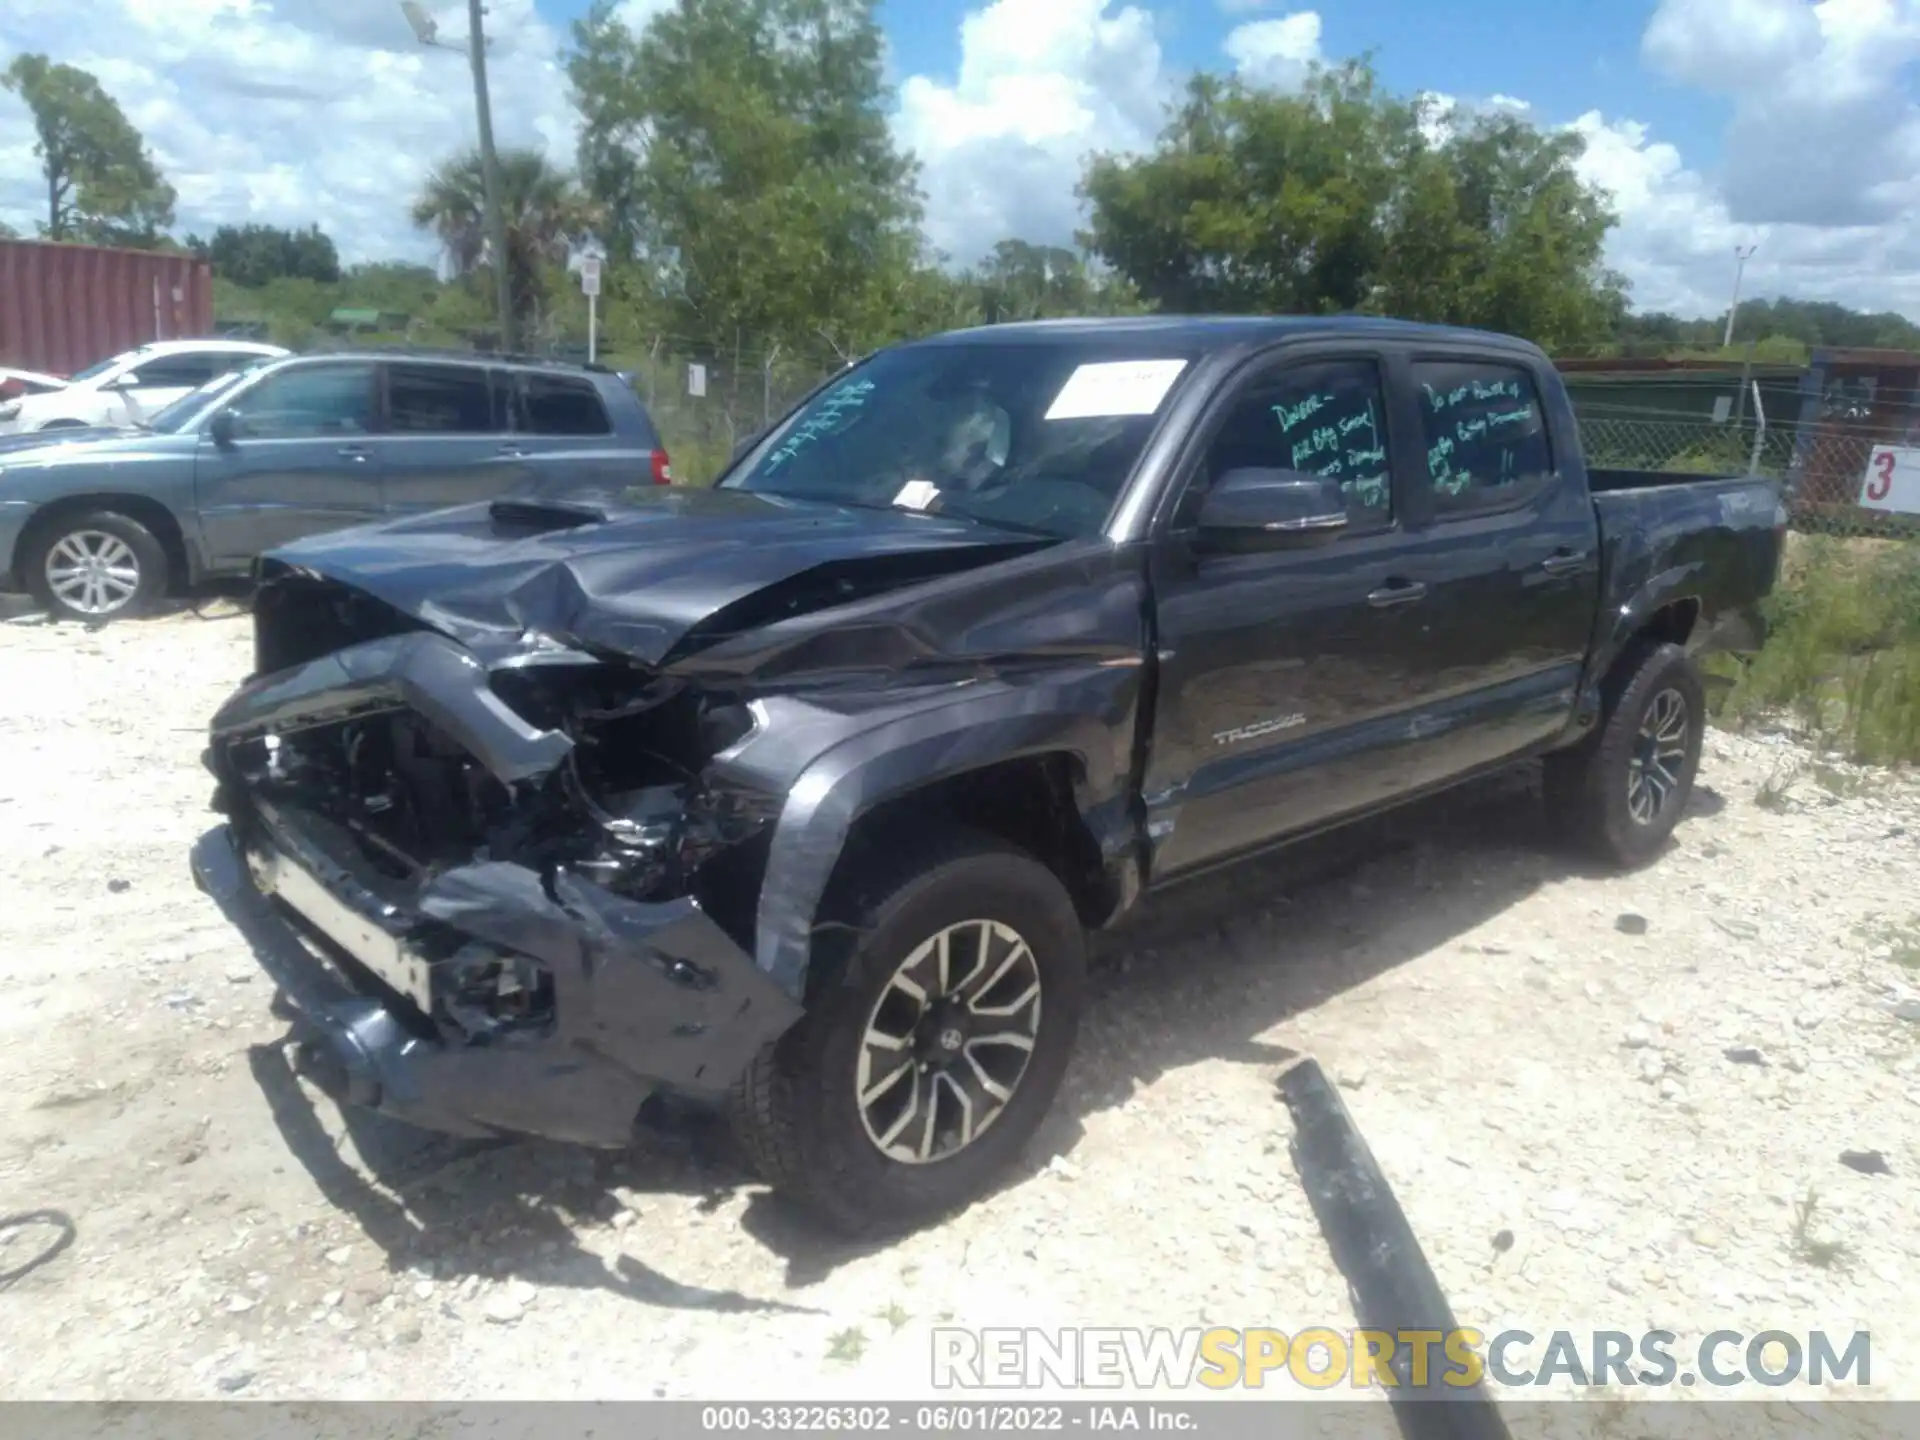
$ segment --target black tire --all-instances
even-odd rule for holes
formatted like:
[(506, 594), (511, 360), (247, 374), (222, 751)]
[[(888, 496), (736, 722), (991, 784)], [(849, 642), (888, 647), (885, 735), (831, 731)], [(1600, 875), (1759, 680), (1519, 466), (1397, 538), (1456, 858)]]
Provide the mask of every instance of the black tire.
[[(805, 1017), (761, 1054), (737, 1083), (733, 1098), (734, 1125), (744, 1148), (768, 1183), (831, 1228), (849, 1236), (905, 1231), (958, 1209), (993, 1189), (1031, 1138), (1055, 1098), (1073, 1049), (1085, 992), (1085, 936), (1071, 899), (1055, 875), (1033, 858), (991, 837), (964, 831), (894, 849), (891, 859), (875, 859), (858, 894), (844, 895), (833, 909), (846, 917), (848, 942), (817, 956)], [(926, 1164), (896, 1159), (882, 1152), (857, 1099), (864, 1036), (892, 986), (896, 970), (925, 940), (970, 921), (998, 921), (1027, 942), (1039, 987), (1037, 1034), (1008, 1100), (971, 1142)], [(1002, 952), (981, 950), (981, 965), (1002, 963)], [(942, 1098), (946, 1120), (954, 1120), (956, 1100)], [(947, 1095), (936, 1079), (924, 1093)], [(904, 1083), (917, 1088), (924, 1082), (910, 1073)]]
[[(103, 510), (62, 515), (32, 530), (21, 550), (21, 578), (32, 597), (54, 617), (94, 624), (137, 616), (149, 612), (170, 587), (170, 567), (164, 546), (145, 525), (118, 511)], [(90, 608), (57, 592), (48, 574), (48, 560), (64, 542), (72, 542), (97, 553), (102, 545), (96, 537), (112, 537), (130, 558), (133, 575), (132, 591), (122, 598), (118, 585), (107, 598), (108, 608)], [(124, 576), (127, 565), (113, 567)]]
[[(1597, 732), (1573, 749), (1547, 757), (1543, 787), (1551, 821), (1561, 836), (1591, 855), (1621, 867), (1637, 866), (1656, 856), (1685, 812), (1698, 769), (1706, 719), (1705, 690), (1697, 665), (1680, 645), (1648, 642), (1623, 657), (1605, 691), (1603, 712)], [(1634, 791), (1636, 777), (1644, 774), (1650, 742), (1644, 731), (1673, 731), (1671, 697), (1679, 698), (1683, 734), (1661, 747), (1666, 757), (1659, 772), (1673, 775), (1671, 787), (1651, 783), (1651, 790), (1664, 793), (1651, 815), (1644, 809), (1645, 790)]]

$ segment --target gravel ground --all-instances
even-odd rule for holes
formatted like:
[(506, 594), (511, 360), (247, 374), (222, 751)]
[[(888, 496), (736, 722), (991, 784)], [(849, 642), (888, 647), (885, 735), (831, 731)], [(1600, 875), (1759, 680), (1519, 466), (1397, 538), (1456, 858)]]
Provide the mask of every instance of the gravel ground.
[[(927, 1393), (933, 1325), (1350, 1326), (1350, 1304), (1290, 1166), (1274, 1077), (1297, 1053), (1315, 1054), (1337, 1079), (1465, 1325), (1536, 1332), (1670, 1328), (1686, 1342), (1713, 1330), (1872, 1331), (1872, 1396), (1920, 1395), (1920, 1190), (1920, 783), (1824, 761), (1789, 736), (1711, 736), (1696, 808), (1659, 864), (1627, 878), (1586, 875), (1544, 847), (1526, 777), (1484, 787), (1284, 862), (1246, 868), (1168, 900), (1144, 926), (1105, 945), (1078, 1060), (1022, 1177), (985, 1203), (933, 1230), (879, 1249), (826, 1243), (741, 1172), (721, 1137), (698, 1127), (661, 1132), (615, 1155), (527, 1142), (476, 1147), (341, 1113), (290, 1076), (265, 976), (187, 877), (187, 850), (213, 823), (199, 756), (205, 720), (249, 661), (245, 620), (184, 615), (98, 631), (9, 623), (0, 634), (0, 1213), (42, 1217), (0, 1228), (0, 1398), (910, 1397)], [(1892, 1174), (1859, 1174), (1841, 1152), (1877, 1151)]]

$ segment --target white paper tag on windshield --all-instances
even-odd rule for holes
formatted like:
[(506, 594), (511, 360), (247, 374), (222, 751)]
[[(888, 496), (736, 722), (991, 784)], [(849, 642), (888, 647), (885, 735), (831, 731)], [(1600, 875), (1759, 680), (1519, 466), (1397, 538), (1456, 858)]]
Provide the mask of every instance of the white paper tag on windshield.
[(893, 502), (895, 505), (918, 510), (925, 510), (939, 494), (938, 486), (921, 478), (907, 482), (896, 495)]
[(1092, 363), (1079, 366), (1068, 379), (1046, 413), (1046, 420), (1143, 415), (1152, 414), (1187, 363), (1181, 359)]

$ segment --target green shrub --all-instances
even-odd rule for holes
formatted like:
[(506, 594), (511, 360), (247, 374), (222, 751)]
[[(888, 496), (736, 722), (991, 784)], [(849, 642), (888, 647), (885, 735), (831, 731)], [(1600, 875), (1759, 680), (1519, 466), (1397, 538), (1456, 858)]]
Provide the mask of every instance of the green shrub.
[(1863, 762), (1892, 763), (1920, 761), (1920, 543), (1866, 544), (1813, 535), (1794, 545), (1778, 589), (1766, 604), (1771, 638), (1753, 662), (1732, 672), (1735, 683), (1720, 704), (1720, 716), (1736, 725), (1766, 712), (1790, 712), (1832, 746)]

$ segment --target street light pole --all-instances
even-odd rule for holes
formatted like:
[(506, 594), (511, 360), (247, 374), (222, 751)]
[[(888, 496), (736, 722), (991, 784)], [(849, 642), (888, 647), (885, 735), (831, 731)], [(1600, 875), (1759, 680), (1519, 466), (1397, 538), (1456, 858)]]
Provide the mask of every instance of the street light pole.
[(486, 66), (483, 21), (484, 8), (480, 0), (469, 0), (470, 33), (468, 46), (474, 81), (487, 220), (494, 263), (501, 350), (511, 353), (517, 349), (509, 261), (497, 155), (494, 146)]
[(400, 8), (421, 44), (463, 51), (468, 56), (474, 80), (488, 245), (494, 256), (497, 308), (502, 350), (510, 352), (517, 349), (506, 241), (506, 229), (497, 156), (494, 146), (485, 59), (484, 8), (480, 0), (468, 0), (470, 28), (464, 47), (439, 39), (437, 23), (418, 0), (400, 0)]
[(1733, 292), (1723, 340), (1723, 347), (1728, 348), (1732, 346), (1737, 309), (1740, 299), (1741, 286), (1745, 264), (1758, 248), (1757, 243), (1745, 247), (1735, 246), (1736, 270)]

